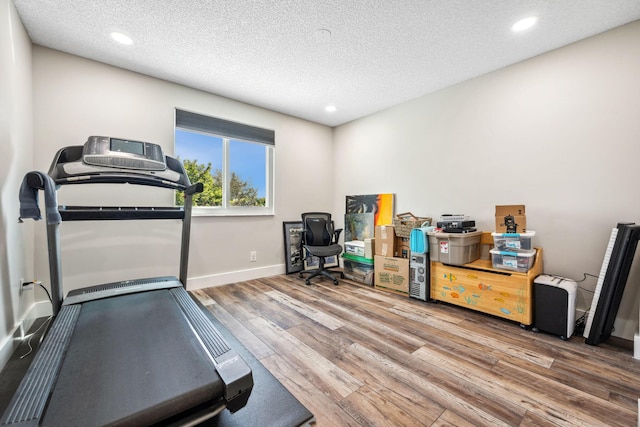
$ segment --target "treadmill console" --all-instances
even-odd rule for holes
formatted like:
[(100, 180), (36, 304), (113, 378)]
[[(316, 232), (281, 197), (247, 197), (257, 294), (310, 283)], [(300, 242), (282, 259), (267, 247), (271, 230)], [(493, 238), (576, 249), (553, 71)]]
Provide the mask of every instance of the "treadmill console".
[(155, 186), (178, 189), (183, 189), (191, 185), (182, 163), (177, 159), (164, 154), (160, 145), (154, 143), (103, 136), (90, 136), (83, 145), (71, 146), (60, 149), (56, 154), (53, 160), (48, 173), (54, 180), (57, 185), (89, 183), (128, 183)]
[(90, 136), (84, 146), (82, 154), (82, 161), (86, 164), (98, 166), (126, 169), (156, 171), (162, 171), (166, 169), (165, 157), (159, 144), (146, 142), (129, 140), (100, 136)]

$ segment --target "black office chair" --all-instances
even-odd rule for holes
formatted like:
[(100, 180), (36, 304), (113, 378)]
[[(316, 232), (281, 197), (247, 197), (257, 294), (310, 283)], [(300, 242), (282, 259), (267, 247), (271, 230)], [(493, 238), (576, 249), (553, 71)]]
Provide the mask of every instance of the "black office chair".
[(310, 279), (319, 275), (325, 276), (329, 278), (337, 285), (338, 281), (333, 274), (339, 274), (342, 279), (345, 275), (339, 271), (333, 271), (325, 267), (326, 257), (337, 256), (342, 253), (342, 246), (337, 243), (342, 229), (333, 230), (334, 228), (330, 213), (318, 212), (302, 213), (302, 220), (304, 230), (302, 236), (302, 243), (304, 251), (304, 255), (307, 259), (312, 256), (318, 258), (318, 268), (300, 272), (301, 279), (305, 273), (311, 275), (305, 279), (306, 284), (310, 286)]

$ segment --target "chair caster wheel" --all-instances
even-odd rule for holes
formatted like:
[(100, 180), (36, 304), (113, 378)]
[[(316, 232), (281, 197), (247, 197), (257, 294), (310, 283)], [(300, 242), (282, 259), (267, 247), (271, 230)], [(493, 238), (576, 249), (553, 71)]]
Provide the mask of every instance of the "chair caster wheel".
[(299, 273), (299, 277), (302, 278), (303, 278), (303, 273)]
[(338, 280), (335, 280), (333, 281), (334, 285), (338, 285)]
[(306, 279), (308, 280), (305, 280), (306, 285), (308, 286), (312, 285), (311, 284), (310, 280)]
[(340, 276), (343, 280), (345, 277), (344, 273), (342, 272), (341, 271)]

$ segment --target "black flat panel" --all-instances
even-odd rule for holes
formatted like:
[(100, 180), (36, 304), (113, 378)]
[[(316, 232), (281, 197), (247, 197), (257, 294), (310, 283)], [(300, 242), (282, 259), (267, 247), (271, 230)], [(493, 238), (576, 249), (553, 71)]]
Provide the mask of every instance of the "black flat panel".
[(542, 331), (548, 332), (560, 336), (566, 336), (567, 332), (569, 299), (567, 290), (547, 285), (534, 283), (534, 299), (535, 303), (534, 316), (534, 321), (535, 327)]
[(44, 418), (44, 425), (77, 426), (110, 425), (149, 425), (208, 401), (214, 401), (223, 394), (223, 385), (210, 359), (167, 290), (159, 290), (87, 302), (83, 305), (70, 346)]
[(589, 334), (585, 341), (589, 345), (597, 345), (610, 337), (614, 328), (614, 324), (623, 295), (628, 277), (634, 258), (640, 236), (640, 225), (629, 223), (617, 223), (618, 233), (600, 293)]

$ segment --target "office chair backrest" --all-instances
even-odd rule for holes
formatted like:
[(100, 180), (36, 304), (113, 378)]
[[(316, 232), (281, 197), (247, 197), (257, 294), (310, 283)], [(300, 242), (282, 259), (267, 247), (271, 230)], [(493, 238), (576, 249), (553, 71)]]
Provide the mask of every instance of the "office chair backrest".
[(330, 214), (320, 213), (311, 213), (307, 214), (302, 214), (303, 218), (305, 231), (305, 241), (307, 245), (314, 246), (327, 246), (331, 244), (333, 231), (331, 228), (331, 218)]
[(307, 218), (305, 230), (306, 234), (306, 241), (308, 245), (315, 246), (328, 246), (331, 242), (331, 237), (326, 225), (325, 219), (315, 218)]

